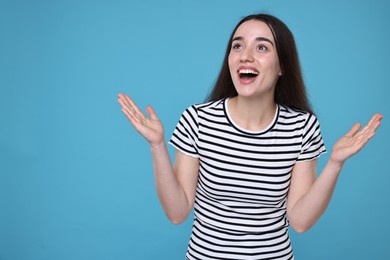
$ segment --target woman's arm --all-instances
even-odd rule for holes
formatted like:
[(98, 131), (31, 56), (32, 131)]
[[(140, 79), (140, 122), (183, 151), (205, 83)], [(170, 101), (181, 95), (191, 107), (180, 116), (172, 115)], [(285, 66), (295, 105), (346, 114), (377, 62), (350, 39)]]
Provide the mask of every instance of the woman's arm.
[(173, 169), (172, 166), (165, 143), (160, 146), (156, 147), (151, 147), (153, 161), (155, 182), (158, 195), (163, 208), (170, 221), (175, 224), (179, 224), (186, 220), (194, 205), (199, 166), (199, 160), (184, 154), (177, 150)]
[(199, 160), (179, 152), (176, 153), (175, 163), (173, 168), (164, 139), (164, 131), (163, 126), (153, 109), (149, 105), (147, 109), (150, 119), (145, 116), (131, 98), (123, 94), (118, 94), (118, 101), (122, 107), (122, 111), (136, 130), (149, 142), (153, 161), (155, 182), (158, 195), (163, 208), (167, 216), (173, 223), (178, 224), (184, 221), (191, 211), (194, 204), (199, 165)]
[(293, 168), (289, 192), (287, 202), (287, 212), (291, 226), (299, 233), (307, 231), (319, 219), (326, 209), (331, 199), (339, 175), (346, 160), (361, 150), (375, 134), (376, 129), (379, 127), (382, 115), (376, 114), (371, 119), (367, 125), (360, 131), (360, 124), (355, 124), (350, 131), (337, 142), (333, 148), (332, 153), (328, 162), (317, 179), (316, 177), (316, 160), (298, 163)]

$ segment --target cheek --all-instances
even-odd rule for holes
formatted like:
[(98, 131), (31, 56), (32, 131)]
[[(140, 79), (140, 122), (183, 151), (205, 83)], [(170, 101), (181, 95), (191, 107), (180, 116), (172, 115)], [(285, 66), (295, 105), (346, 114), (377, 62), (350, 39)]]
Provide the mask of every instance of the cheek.
[(259, 63), (263, 64), (264, 65), (263, 68), (267, 68), (271, 71), (276, 72), (274, 73), (279, 74), (279, 72), (281, 72), (280, 66), (279, 62), (277, 58), (273, 57), (274, 58), (267, 58), (259, 59)]
[(232, 56), (230, 53), (228, 56), (228, 61), (229, 69), (232, 64)]
[(275, 71), (277, 72), (278, 76), (281, 76), (282, 74), (281, 68), (279, 63), (278, 61), (275, 65)]
[(281, 69), (279, 61), (277, 54), (274, 58), (274, 67), (278, 74), (281, 72)]
[(233, 74), (234, 68), (234, 57), (231, 55), (229, 55), (228, 58), (228, 65), (230, 73)]

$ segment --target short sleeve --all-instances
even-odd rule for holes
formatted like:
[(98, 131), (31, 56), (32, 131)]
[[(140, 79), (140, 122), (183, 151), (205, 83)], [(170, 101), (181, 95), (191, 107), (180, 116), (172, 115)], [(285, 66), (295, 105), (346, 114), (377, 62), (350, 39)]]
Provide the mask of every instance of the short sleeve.
[(195, 106), (191, 106), (184, 111), (179, 121), (176, 126), (170, 139), (169, 144), (173, 145), (176, 149), (192, 157), (198, 158), (198, 149), (197, 145), (198, 139), (198, 119), (197, 110)]
[(308, 118), (306, 120), (302, 140), (302, 145), (300, 154), (297, 160), (299, 162), (305, 161), (309, 161), (318, 158), (321, 154), (326, 153), (326, 149), (321, 135), (320, 126), (318, 119), (312, 114), (308, 114)]

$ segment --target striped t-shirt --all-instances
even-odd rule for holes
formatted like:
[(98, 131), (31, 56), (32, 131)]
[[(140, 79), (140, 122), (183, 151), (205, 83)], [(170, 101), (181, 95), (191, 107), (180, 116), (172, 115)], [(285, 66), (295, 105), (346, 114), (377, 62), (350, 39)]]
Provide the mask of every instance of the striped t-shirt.
[(200, 164), (194, 209), (194, 223), (186, 257), (192, 259), (294, 259), (288, 232), (289, 225), (286, 213), (286, 202), (292, 170), (295, 163), (314, 159), (326, 151), (321, 135), (319, 123), (315, 116), (309, 113), (278, 105), (275, 116), (271, 124), (261, 132), (248, 131), (239, 127), (230, 117), (227, 104), (227, 99), (194, 105), (184, 111), (170, 139), (171, 144), (186, 155), (199, 158)]

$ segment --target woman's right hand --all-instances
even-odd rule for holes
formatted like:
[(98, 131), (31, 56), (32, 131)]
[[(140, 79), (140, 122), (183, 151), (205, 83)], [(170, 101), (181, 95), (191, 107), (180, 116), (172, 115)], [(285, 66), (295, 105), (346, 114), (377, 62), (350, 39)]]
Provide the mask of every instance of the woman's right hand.
[(155, 146), (159, 145), (164, 142), (164, 130), (163, 126), (152, 107), (148, 106), (146, 110), (150, 118), (147, 118), (145, 115), (128, 95), (119, 93), (118, 96), (118, 101), (122, 107), (122, 111), (126, 116), (135, 129), (148, 141), (151, 146)]

